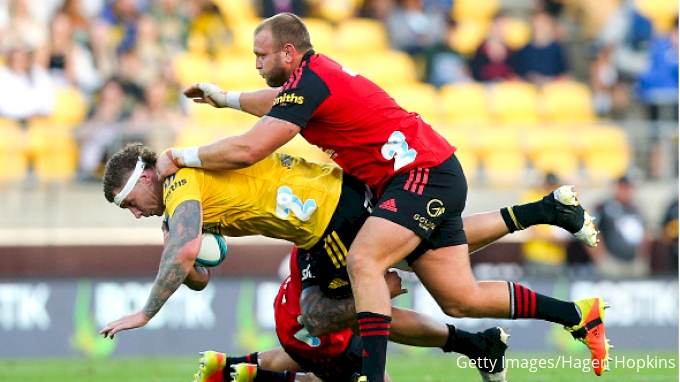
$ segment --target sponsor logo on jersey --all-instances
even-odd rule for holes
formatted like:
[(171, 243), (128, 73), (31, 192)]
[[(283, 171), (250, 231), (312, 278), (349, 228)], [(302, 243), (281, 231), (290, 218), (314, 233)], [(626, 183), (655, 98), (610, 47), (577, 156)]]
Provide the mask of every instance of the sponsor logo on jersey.
[(432, 199), (427, 205), (427, 211), (430, 217), (437, 217), (441, 215), (445, 212), (445, 208), (442, 201), (438, 199)]
[(281, 166), (286, 168), (290, 170), (293, 166), (293, 157), (289, 155), (285, 154), (281, 154)]
[(394, 172), (405, 166), (415, 161), (417, 154), (416, 150), (409, 147), (404, 134), (399, 131), (394, 131), (388, 139), (388, 142), (384, 144), (381, 150), (381, 154), (386, 160), (390, 160), (394, 159)]
[(311, 264), (308, 264), (306, 268), (301, 271), (302, 279), (300, 280), (304, 281), (315, 278), (312, 273), (311, 270)]
[(419, 214), (414, 214), (413, 219), (419, 223), (419, 227), (426, 231), (428, 231), (435, 228), (435, 224), (427, 219), (426, 217), (422, 216)]
[(273, 106), (278, 106), (276, 105), (285, 106), (289, 104), (295, 104), (302, 105), (304, 102), (304, 96), (298, 96), (294, 93), (287, 93), (279, 96), (275, 98), (273, 102)]
[(348, 285), (349, 285), (348, 281), (339, 278), (335, 278), (329, 283), (328, 288), (332, 290), (347, 286)]
[(168, 202), (167, 201), (170, 197), (173, 191), (174, 191), (180, 187), (186, 185), (188, 181), (184, 178), (180, 180), (176, 180), (176, 177), (173, 173), (173, 175), (167, 178), (166, 179), (163, 186), (165, 190), (166, 194), (164, 200), (164, 202)]
[(384, 209), (393, 212), (398, 212), (395, 199), (392, 198), (380, 204), (379, 207), (380, 209)]

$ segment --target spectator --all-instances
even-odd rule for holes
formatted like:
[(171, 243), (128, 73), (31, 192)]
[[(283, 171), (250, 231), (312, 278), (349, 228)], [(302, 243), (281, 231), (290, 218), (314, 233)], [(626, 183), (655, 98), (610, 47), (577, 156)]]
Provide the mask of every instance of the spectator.
[(288, 12), (293, 13), (301, 17), (307, 17), (309, 10), (309, 2), (304, 0), (262, 0), (258, 2), (259, 4), (258, 15), (263, 18), (267, 18), (279, 13)]
[[(68, 19), (72, 28), (73, 32), (72, 32), (74, 40), (85, 47), (90, 41), (90, 24), (91, 16), (85, 13), (94, 2), (97, 14), (101, 13), (101, 7), (103, 7), (103, 0), (94, 1), (72, 0), (64, 0), (59, 12), (65, 15)], [(95, 3), (101, 3), (97, 6)]]
[(116, 65), (118, 61), (116, 44), (113, 31), (108, 24), (100, 20), (94, 20), (91, 25), (90, 38), (90, 49), (92, 53), (96, 67), (102, 78), (109, 78), (115, 75), (117, 70)]
[(6, 20), (0, 24), (0, 52), (6, 52), (19, 42), (26, 46), (29, 50), (34, 51), (46, 43), (49, 32), (46, 24), (34, 15), (31, 11), (29, 0), (8, 0), (6, 4)]
[[(537, 225), (526, 229), (527, 240), (523, 243), (521, 248), (526, 270), (528, 275), (536, 277), (558, 277), (565, 274), (565, 267), (567, 259), (567, 246), (572, 236), (566, 231), (557, 227), (546, 225)], [(560, 183), (556, 175), (552, 173), (547, 173), (540, 187), (530, 190), (522, 198), (522, 204), (539, 200), (559, 187)]]
[(169, 93), (167, 84), (160, 79), (149, 84), (144, 90), (144, 103), (136, 107), (129, 119), (129, 128), (125, 130), (126, 139), (135, 140), (143, 142), (156, 150), (162, 150), (168, 147), (173, 146), (176, 135), (181, 130), (183, 117), (182, 112), (175, 100), (167, 93)]
[(550, 14), (544, 11), (535, 11), (531, 18), (532, 36), (532, 40), (515, 54), (514, 65), (516, 73), (524, 79), (537, 85), (541, 85), (556, 79), (567, 76), (568, 66), (566, 51), (559, 40), (557, 22)]
[(613, 196), (601, 203), (596, 207), (593, 215), (596, 219), (597, 226), (600, 231), (600, 244), (596, 247), (590, 249), (591, 255), (601, 276), (611, 278), (640, 278), (648, 275), (650, 271), (650, 244), (645, 229), (645, 222), (633, 199), (633, 186), (628, 177), (624, 176), (615, 181)]
[(662, 231), (661, 238), (662, 242), (668, 246), (668, 254), (669, 266), (668, 273), (678, 276), (678, 269), (679, 265), (678, 258), (678, 253), (679, 249), (678, 244), (679, 239), (678, 234), (679, 231), (678, 226), (679, 206), (678, 202), (677, 193), (674, 201), (669, 204), (665, 211), (662, 223)]
[(442, 13), (429, 11), (422, 8), (420, 0), (398, 0), (387, 18), (386, 25), (392, 48), (398, 50), (406, 52), (414, 56), (420, 55), (427, 49), (441, 42), (446, 31), (446, 21), (445, 17)]
[(55, 91), (51, 78), (46, 70), (34, 62), (33, 53), (28, 46), (19, 46), (11, 49), (7, 57), (7, 66), (0, 69), (0, 113), (0, 117), (8, 118), (25, 122), (33, 117), (46, 116), (52, 112), (54, 105)]
[(48, 69), (55, 86), (77, 86), (87, 93), (91, 93), (101, 85), (99, 74), (94, 64), (94, 60), (89, 50), (75, 41), (70, 19), (65, 13), (57, 13), (51, 23), (51, 33), (47, 44), (42, 47), (36, 54), (36, 62)]
[(503, 32), (507, 16), (501, 12), (495, 16), (487, 36), (477, 49), (470, 63), (470, 67), (475, 80), (483, 82), (492, 82), (510, 80), (519, 78), (515, 72), (512, 65), (514, 52), (506, 45), (503, 39)]
[(388, 17), (395, 5), (393, 0), (366, 0), (362, 2), (362, 3), (357, 13), (358, 17), (374, 19), (386, 23), (388, 18)]
[(648, 49), (649, 63), (648, 68), (638, 76), (637, 81), (639, 98), (647, 106), (648, 116), (652, 121), (665, 120), (678, 121), (678, 90), (679, 86), (678, 75), (679, 66), (678, 61), (678, 23), (677, 18), (671, 31), (663, 35), (654, 37), (651, 42)]
[(424, 51), (425, 65), (425, 81), (439, 88), (445, 84), (471, 82), (472, 78), (466, 59), (460, 53), (453, 49), (451, 44), (455, 31), (456, 25), (455, 21), (450, 19), (448, 23), (447, 31), (444, 35), (444, 40), (428, 48)]
[(125, 93), (120, 83), (115, 80), (108, 80), (103, 86), (96, 100), (94, 109), (85, 124), (78, 129), (77, 134), (81, 142), (78, 175), (78, 179), (82, 181), (100, 181), (99, 173), (101, 169), (100, 166), (105, 163), (107, 151), (122, 135), (122, 122), (130, 115), (126, 112), (125, 103)]
[(121, 52), (126, 51), (133, 47), (136, 40), (139, 12), (136, 0), (114, 0), (111, 4), (106, 7), (101, 14), (100, 18), (108, 27), (112, 29), (111, 33), (118, 37), (116, 44), (117, 51)]
[(590, 64), (590, 85), (593, 92), (593, 106), (598, 116), (607, 117), (620, 118), (628, 107), (630, 100), (628, 93), (628, 88), (619, 75), (613, 60), (613, 46), (604, 46), (596, 52), (596, 56)]
[(159, 40), (171, 58), (180, 53), (186, 51), (188, 33), (191, 21), (187, 14), (186, 5), (179, 0), (157, 0), (151, 6), (150, 13), (156, 21)]
[(160, 75), (162, 63), (168, 56), (168, 51), (165, 45), (160, 43), (158, 32), (158, 25), (153, 17), (145, 15), (140, 17), (138, 25), (137, 40), (134, 47), (134, 52), (139, 60), (139, 69), (136, 75), (137, 80), (136, 82), (143, 86), (152, 83), (158, 79)]

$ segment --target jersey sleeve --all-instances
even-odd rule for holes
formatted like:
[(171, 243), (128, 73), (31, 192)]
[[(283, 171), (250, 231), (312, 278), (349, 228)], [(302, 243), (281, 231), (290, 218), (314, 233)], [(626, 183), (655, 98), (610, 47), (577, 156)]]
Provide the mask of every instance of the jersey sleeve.
[(303, 67), (300, 74), (287, 82), (283, 87), (281, 91), (274, 101), (268, 116), (291, 122), (303, 128), (305, 127), (316, 110), (330, 95), (330, 91), (326, 83), (314, 72), (307, 67)]
[(167, 177), (163, 185), (163, 195), (165, 207), (165, 215), (172, 219), (174, 212), (179, 205), (185, 201), (194, 200), (201, 202), (201, 194), (197, 176), (197, 170), (189, 168), (182, 168), (177, 173)]

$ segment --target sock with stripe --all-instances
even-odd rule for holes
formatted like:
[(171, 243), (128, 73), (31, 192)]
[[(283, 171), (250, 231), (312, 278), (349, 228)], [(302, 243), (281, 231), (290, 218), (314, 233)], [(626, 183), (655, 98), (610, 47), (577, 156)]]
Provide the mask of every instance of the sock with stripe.
[(356, 314), (363, 346), (362, 359), (362, 376), (366, 376), (369, 382), (384, 382), (384, 377), (386, 362), (386, 353), (391, 324), (391, 317), (379, 314), (368, 312), (361, 312)]
[(560, 324), (566, 326), (573, 326), (580, 323), (581, 317), (578, 308), (574, 303), (560, 300), (537, 293), (530, 289), (516, 283), (508, 282), (510, 297), (510, 319), (539, 319)]
[(243, 363), (247, 363), (259, 365), (258, 360), (258, 352), (254, 352), (244, 356), (234, 357), (227, 357), (226, 364), (225, 368), (222, 370), (223, 376), (225, 381), (231, 381), (230, 368), (231, 365)]
[(542, 224), (553, 224), (556, 219), (556, 215), (554, 205), (540, 200), (540, 201), (509, 207), (502, 208), (500, 211), (504, 221), (510, 232), (511, 233), (518, 230), (522, 230), (533, 225)]

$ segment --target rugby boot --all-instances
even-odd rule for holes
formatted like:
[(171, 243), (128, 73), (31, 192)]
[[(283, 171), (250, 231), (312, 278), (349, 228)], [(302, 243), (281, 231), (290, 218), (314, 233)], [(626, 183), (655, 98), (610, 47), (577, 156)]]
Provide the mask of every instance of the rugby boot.
[(232, 365), (230, 374), (232, 379), (230, 380), (233, 382), (253, 382), (257, 374), (257, 365), (245, 363), (240, 364)]
[(591, 353), (592, 366), (595, 374), (599, 376), (605, 371), (609, 371), (609, 351), (611, 346), (605, 335), (604, 316), (604, 310), (610, 306), (605, 304), (601, 298), (590, 298), (581, 300), (575, 302), (581, 311), (582, 318), (580, 324), (570, 327), (564, 328), (571, 333), (573, 337), (586, 345), (589, 349)]
[(508, 347), (507, 342), (509, 335), (506, 328), (494, 327), (478, 333), (476, 341), (479, 348), (480, 352), (474, 356), (475, 361), (479, 361), (476, 366), (482, 377), (482, 382), (506, 382), (506, 372), (504, 360), (505, 354)]
[(599, 241), (597, 237), (598, 232), (593, 222), (596, 219), (590, 215), (588, 211), (583, 208), (577, 198), (577, 194), (574, 189), (574, 185), (563, 185), (556, 189), (549, 195), (543, 198), (543, 201), (553, 205), (556, 213), (555, 224), (565, 229), (574, 235), (580, 241), (590, 247), (595, 247)]
[(212, 351), (206, 351), (204, 352), (200, 352), (201, 357), (199, 360), (199, 367), (198, 371), (194, 376), (194, 380), (191, 382), (225, 382), (223, 374), (223, 370), (226, 366), (227, 355), (223, 353)]

